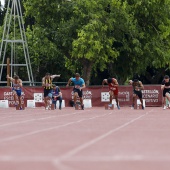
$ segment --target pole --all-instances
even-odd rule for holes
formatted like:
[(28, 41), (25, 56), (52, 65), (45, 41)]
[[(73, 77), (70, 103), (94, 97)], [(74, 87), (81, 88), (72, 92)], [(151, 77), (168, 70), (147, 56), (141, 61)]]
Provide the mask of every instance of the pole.
[[(10, 75), (10, 58), (7, 58), (7, 75), (11, 76)], [(8, 78), (7, 82), (7, 86), (10, 86), (10, 80)]]

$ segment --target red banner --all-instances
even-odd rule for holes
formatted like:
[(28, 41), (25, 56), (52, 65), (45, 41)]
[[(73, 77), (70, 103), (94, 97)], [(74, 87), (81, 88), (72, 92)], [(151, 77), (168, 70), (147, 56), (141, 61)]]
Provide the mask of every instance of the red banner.
[[(84, 99), (91, 99), (92, 103), (92, 106), (102, 106), (107, 102), (109, 102), (108, 86), (106, 85), (105, 87), (97, 86), (88, 87), (84, 89), (83, 90), (83, 95)], [(142, 89), (143, 99), (145, 99), (146, 105), (147, 106), (162, 106), (162, 92), (160, 87), (162, 87), (159, 85), (145, 85), (145, 89), (143, 91)], [(43, 88), (41, 87), (23, 87), (22, 91), (22, 98), (26, 106), (27, 100), (35, 100), (36, 104), (36, 106), (42, 106), (44, 105), (43, 100)], [(132, 86), (119, 86), (119, 100), (120, 106), (128, 106), (132, 104), (132, 95), (133, 89), (132, 91)], [(1, 90), (0, 96), (0, 100), (9, 100), (9, 102), (10, 106), (14, 106), (14, 99), (10, 88), (5, 87), (7, 88), (2, 87)], [(67, 88), (65, 87), (61, 87), (62, 97), (63, 95), (63, 100), (65, 100), (65, 106), (70, 106), (70, 102), (73, 98), (72, 87)]]

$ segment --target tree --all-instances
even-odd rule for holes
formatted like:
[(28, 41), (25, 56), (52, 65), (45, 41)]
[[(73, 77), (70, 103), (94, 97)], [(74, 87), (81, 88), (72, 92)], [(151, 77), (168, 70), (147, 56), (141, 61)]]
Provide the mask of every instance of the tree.
[[(155, 0), (148, 1), (146, 0), (124, 0), (120, 1), (112, 0), (100, 0), (96, 1), (86, 0), (75, 0), (70, 2), (62, 0), (53, 0), (49, 1), (45, 0), (27, 0), (25, 4), (26, 14), (27, 17), (33, 17), (35, 20), (34, 26), (30, 29), (34, 32), (34, 42), (39, 44), (32, 44), (33, 57), (35, 53), (37, 53), (38, 59), (42, 61), (39, 66), (42, 66), (43, 60), (47, 65), (52, 66), (49, 61), (60, 60), (62, 59), (62, 68), (59, 69), (65, 71), (63, 68), (64, 64), (69, 74), (76, 71), (80, 71), (85, 79), (87, 85), (90, 84), (91, 73), (96, 74), (97, 71), (109, 70), (109, 75), (117, 75), (122, 85), (126, 80), (127, 78), (137, 72), (139, 74), (144, 73), (147, 67), (163, 67), (169, 65), (169, 11), (170, 5), (168, 0), (159, 1)], [(51, 53), (51, 50), (53, 54), (48, 52), (49, 48)], [(38, 46), (40, 50), (36, 50)], [(40, 68), (44, 70), (44, 67)]]

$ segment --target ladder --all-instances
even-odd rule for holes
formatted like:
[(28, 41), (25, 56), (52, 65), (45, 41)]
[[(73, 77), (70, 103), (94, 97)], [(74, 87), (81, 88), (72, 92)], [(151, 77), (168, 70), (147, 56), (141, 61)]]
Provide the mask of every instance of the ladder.
[[(10, 51), (10, 53), (8, 56), (10, 55), (10, 74), (11, 77), (15, 75), (18, 75), (22, 80), (24, 77), (23, 83), (26, 83), (30, 85), (30, 86), (34, 85), (34, 81), (33, 76), (28, 47), (25, 31), (24, 25), (22, 12), (21, 9), (21, 5), (20, 0), (8, 0), (7, 10), (6, 14), (5, 19), (3, 34), (1, 42), (0, 51), (0, 80), (2, 80), (2, 76), (5, 75), (6, 78), (6, 74), (5, 70), (7, 67), (6, 60), (7, 58), (6, 53)], [(22, 72), (21, 74), (20, 70), (27, 75), (27, 76), (22, 77)], [(2, 84), (3, 83), (7, 83), (7, 79), (6, 81), (1, 81)], [(20, 57), (17, 56), (17, 52), (21, 54), (20, 55)], [(16, 32), (19, 31), (19, 33)]]

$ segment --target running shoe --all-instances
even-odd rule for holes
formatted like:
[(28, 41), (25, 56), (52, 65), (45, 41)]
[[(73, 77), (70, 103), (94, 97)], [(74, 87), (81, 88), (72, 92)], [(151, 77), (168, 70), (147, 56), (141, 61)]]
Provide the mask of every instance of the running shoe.
[(117, 106), (118, 110), (120, 110), (120, 106), (118, 104)]
[(165, 104), (163, 110), (166, 110), (166, 106)]
[(144, 110), (144, 106), (142, 106), (143, 111)]

